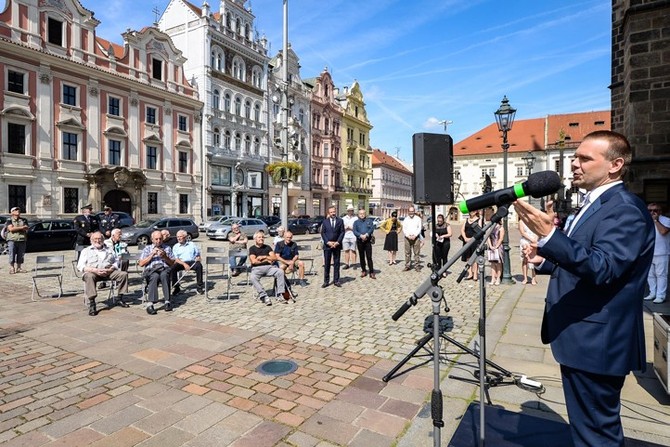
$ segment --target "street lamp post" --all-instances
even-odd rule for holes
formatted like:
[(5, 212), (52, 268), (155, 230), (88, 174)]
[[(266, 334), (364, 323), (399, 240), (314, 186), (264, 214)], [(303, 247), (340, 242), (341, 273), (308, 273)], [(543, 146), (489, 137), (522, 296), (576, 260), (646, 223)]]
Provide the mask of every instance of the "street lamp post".
[[(507, 132), (511, 130), (515, 116), (516, 110), (509, 105), (509, 101), (505, 95), (498, 110), (494, 114), (499, 130), (502, 134), (503, 142), (502, 141), (503, 159), (503, 187), (507, 189), (508, 177), (508, 153), (509, 145), (507, 137)], [(508, 219), (506, 216), (503, 221), (504, 234), (503, 241), (503, 270), (501, 282), (504, 284), (514, 284), (511, 274), (510, 259), (509, 250)]]
[[(523, 159), (526, 164), (527, 170), (527, 174), (529, 177), (532, 173), (532, 172), (536, 158), (533, 153), (529, 149), (526, 156), (522, 157), (522, 161)], [(528, 203), (532, 205), (532, 197), (530, 194), (528, 197)]]

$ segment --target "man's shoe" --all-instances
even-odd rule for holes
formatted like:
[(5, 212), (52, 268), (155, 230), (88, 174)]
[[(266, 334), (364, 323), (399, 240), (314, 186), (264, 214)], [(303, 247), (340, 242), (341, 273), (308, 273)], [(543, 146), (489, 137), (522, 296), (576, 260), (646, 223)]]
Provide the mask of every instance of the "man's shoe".
[(181, 291), (180, 286), (176, 285), (178, 286), (174, 286), (172, 290), (172, 295), (176, 295), (180, 293)]
[(151, 304), (146, 308), (146, 312), (150, 315), (156, 315), (157, 313), (157, 312), (154, 307), (153, 304)]
[(363, 278), (367, 276), (367, 272), (366, 271), (362, 271), (361, 276), (361, 278)]
[(204, 293), (204, 286), (200, 285), (201, 286), (197, 286), (196, 291), (199, 295), (205, 294)]
[(412, 269), (408, 266), (404, 266), (406, 267), (402, 270), (404, 271), (408, 271)]
[(421, 268), (417, 266), (415, 269), (418, 273), (419, 272), (421, 271)]
[(349, 265), (345, 265), (341, 268), (344, 270), (349, 269), (350, 267)]
[(329, 282), (324, 282), (321, 286), (321, 288), (325, 288), (329, 286)]
[(302, 287), (306, 287), (308, 285), (306, 280), (302, 279), (301, 281), (300, 279), (299, 285)]
[(164, 305), (164, 310), (167, 312), (169, 312), (173, 310), (173, 308), (172, 304), (168, 301), (166, 301)]
[(269, 296), (265, 296), (263, 300), (263, 301), (266, 306), (270, 306), (272, 305), (272, 301), (270, 297)]
[(661, 298), (659, 297), (653, 300), (654, 305), (655, 304), (660, 304), (665, 302), (665, 298)]
[(334, 286), (340, 288), (341, 286), (340, 282), (334, 282), (334, 284), (333, 282)]
[(99, 283), (98, 288), (100, 289), (104, 289), (108, 287), (107, 284), (107, 282), (103, 281)]
[(123, 295), (119, 295), (118, 298), (117, 304), (122, 307), (125, 308), (129, 308), (129, 304), (128, 303), (124, 301)]
[(231, 277), (236, 277), (240, 275), (240, 274), (239, 270), (235, 269), (232, 273)]
[(650, 295), (644, 297), (643, 299), (646, 301), (654, 300), (655, 299), (655, 295), (654, 294), (650, 294)]
[(95, 316), (97, 315), (97, 311), (95, 302), (94, 301), (89, 303), (88, 315), (91, 316)]
[(370, 278), (372, 279), (376, 279), (376, 277), (374, 273), (370, 273)]

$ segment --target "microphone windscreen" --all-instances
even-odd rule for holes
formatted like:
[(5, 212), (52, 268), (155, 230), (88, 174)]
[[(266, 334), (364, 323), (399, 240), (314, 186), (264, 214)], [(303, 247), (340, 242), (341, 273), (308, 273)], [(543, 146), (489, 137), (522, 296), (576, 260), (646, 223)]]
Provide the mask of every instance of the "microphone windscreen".
[(554, 171), (541, 171), (530, 175), (525, 183), (525, 188), (524, 189), (527, 195), (531, 195), (534, 198), (540, 198), (557, 192), (561, 186), (561, 180), (558, 174)]

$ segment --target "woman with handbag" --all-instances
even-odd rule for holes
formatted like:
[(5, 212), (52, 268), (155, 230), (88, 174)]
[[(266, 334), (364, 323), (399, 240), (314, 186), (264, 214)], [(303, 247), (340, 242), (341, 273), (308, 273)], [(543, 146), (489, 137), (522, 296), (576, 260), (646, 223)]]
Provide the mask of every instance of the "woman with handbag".
[[(452, 234), (451, 226), (446, 222), (443, 214), (438, 214), (436, 218), (436, 224), (434, 230), (436, 236), (434, 249), (433, 250), (433, 262), (436, 269), (441, 269), (448, 261), (448, 255), (450, 248), (450, 238)], [(443, 272), (443, 277), (447, 276), (447, 272)]]
[[(473, 238), (481, 229), (481, 219), (479, 215), (479, 211), (470, 211), (464, 223), (461, 227), (461, 234), (459, 239), (465, 244)], [(478, 281), (478, 267), (476, 263), (473, 263), (470, 267), (469, 276), (464, 279), (471, 280)], [(467, 262), (477, 248), (474, 244), (464, 252), (461, 258), (462, 262)]]
[(386, 233), (383, 250), (388, 252), (388, 265), (393, 265), (397, 263), (396, 259), (398, 248), (398, 235), (402, 230), (402, 225), (397, 218), (397, 212), (393, 211), (389, 219), (387, 219), (381, 224), (379, 228)]

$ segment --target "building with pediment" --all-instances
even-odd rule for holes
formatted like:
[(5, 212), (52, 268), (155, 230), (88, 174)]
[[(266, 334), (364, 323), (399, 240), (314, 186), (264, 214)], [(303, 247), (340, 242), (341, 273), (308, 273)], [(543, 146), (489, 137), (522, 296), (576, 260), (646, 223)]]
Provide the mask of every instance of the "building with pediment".
[(218, 12), (213, 12), (205, 1), (200, 8), (185, 0), (170, 0), (158, 22), (158, 27), (170, 36), (176, 47), (189, 56), (184, 66), (187, 78), (192, 80), (200, 93), (204, 102), (202, 129), (206, 160), (206, 168), (203, 175), (204, 198), (208, 215), (224, 215), (247, 216), (264, 214), (268, 207), (268, 178), (263, 169), (268, 161), (268, 116), (267, 75), (269, 57), (266, 40), (257, 36), (254, 29), (254, 16), (246, 0), (220, 0)]
[(96, 28), (100, 22), (78, 0), (8, 0), (0, 14), (0, 74), (2, 85), (0, 92), (0, 211), (17, 205), (30, 217), (69, 217), (78, 214), (81, 206), (90, 202), (97, 210), (104, 205), (132, 214), (136, 220), (172, 215), (200, 217), (203, 209), (200, 190), (202, 165), (200, 127), (202, 103), (197, 92), (188, 81), (183, 72), (184, 57), (167, 35), (152, 27), (123, 33), (123, 46), (96, 36)]

